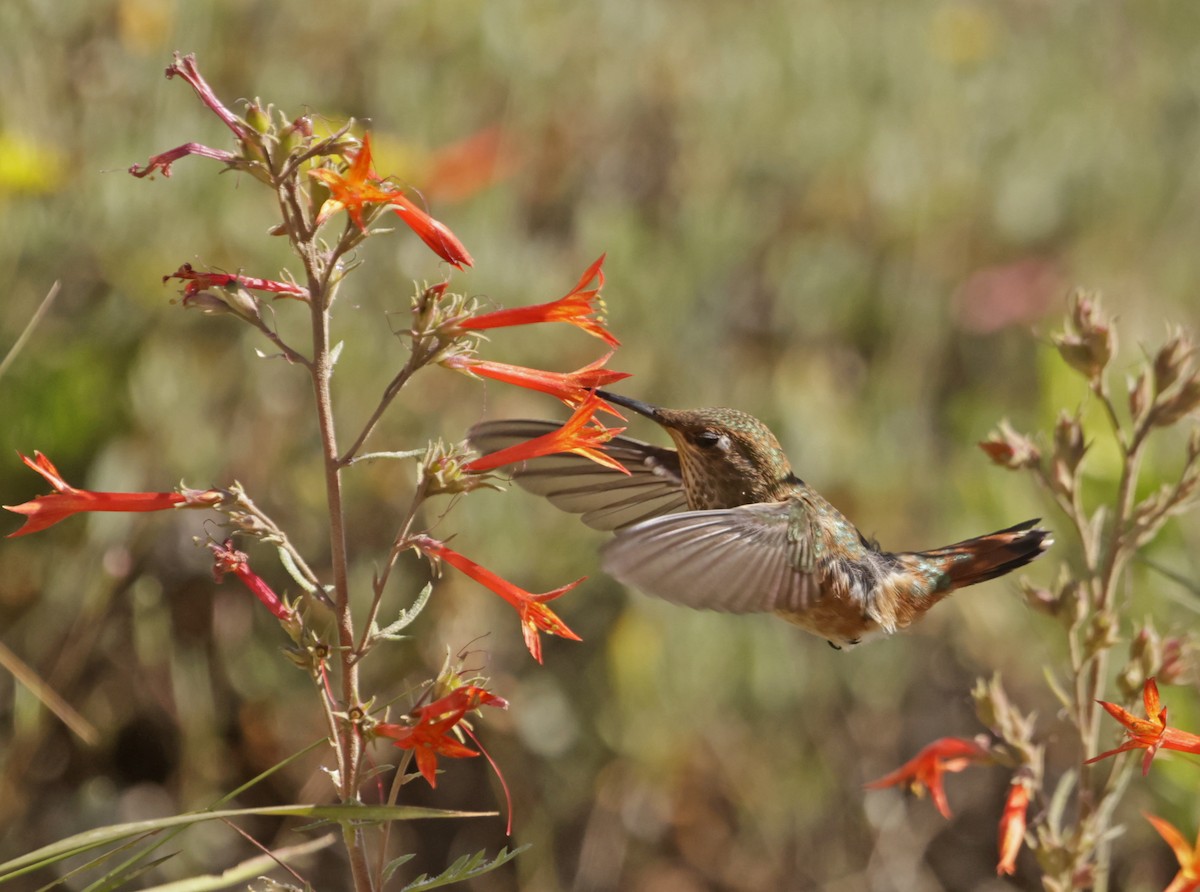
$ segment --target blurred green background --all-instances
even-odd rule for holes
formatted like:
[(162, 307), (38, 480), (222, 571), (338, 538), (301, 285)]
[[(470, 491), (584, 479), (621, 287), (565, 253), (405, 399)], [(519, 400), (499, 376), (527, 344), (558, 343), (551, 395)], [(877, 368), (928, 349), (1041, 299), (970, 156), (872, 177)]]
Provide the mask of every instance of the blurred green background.
[[(1173, 322), (1196, 325), (1200, 229), (1200, 6), (1194, 3), (913, 0), (909, 2), (347, 2), (333, 3), (12, 0), (0, 5), (0, 353), (12, 345), (55, 279), (63, 291), (0, 387), (0, 499), (14, 505), (46, 489), (14, 456), (42, 449), (75, 485), (115, 491), (243, 483), (323, 570), (327, 547), (309, 389), (300, 371), (254, 354), (270, 346), (228, 320), (182, 312), (160, 277), (185, 262), (273, 278), (288, 259), (260, 185), (200, 159), (179, 161), (171, 179), (133, 180), (124, 169), (188, 140), (228, 149), (228, 133), (165, 68), (172, 50), (190, 51), (224, 100), (259, 96), (292, 113), (369, 120), (379, 169), (419, 188), (440, 148), (498, 126), (509, 170), (489, 187), (428, 201), (477, 259), (453, 286), (499, 307), (554, 299), (603, 251), (610, 326), (625, 344), (610, 364), (633, 374), (623, 391), (668, 406), (734, 405), (765, 419), (788, 449), (798, 473), (888, 548), (933, 547), (1039, 515), (1063, 523), (1028, 480), (1001, 472), (974, 445), (1005, 415), (1020, 429), (1047, 429), (1059, 409), (1086, 405), (1082, 387), (1047, 347), (1073, 284), (1099, 288), (1120, 319), (1124, 369)], [(464, 647), (513, 707), (476, 723), (515, 793), (515, 841), (534, 848), (473, 888), (537, 890), (930, 890), (1034, 888), (1037, 875), (1027, 852), (1012, 883), (994, 879), (996, 825), (1008, 779), (1000, 769), (976, 769), (947, 781), (956, 819), (946, 823), (928, 803), (860, 789), (935, 737), (978, 733), (968, 692), (975, 677), (997, 672), (1050, 736), (1058, 722), (1041, 673), (1063, 657), (1056, 625), (1027, 611), (1008, 578), (957, 595), (908, 634), (841, 653), (775, 620), (689, 613), (625, 591), (598, 571), (595, 549), (605, 538), (522, 492), (474, 494), (439, 521), (439, 503), (424, 518), (466, 554), (536, 592), (591, 576), (556, 606), (584, 643), (547, 639), (544, 669), (528, 659), (511, 608), (449, 571), (409, 641), (370, 660), (367, 689), (398, 700)], [(281, 633), (233, 581), (215, 586), (195, 537), (222, 532), (200, 514), (82, 517), (0, 547), (1, 639), (101, 731), (98, 745), (81, 744), (6, 675), (1, 678), (0, 857), (88, 827), (200, 807), (322, 734), (308, 679), (280, 658)], [(347, 443), (406, 354), (398, 337), (414, 282), (440, 280), (446, 269), (406, 230), (369, 242), (340, 300), (339, 421)], [(369, 446), (406, 450), (437, 436), (456, 440), (480, 417), (563, 416), (555, 401), (431, 368), (414, 380)], [(1159, 766), (1126, 802), (1131, 832), (1116, 843), (1119, 889), (1161, 888), (1175, 870), (1169, 852), (1136, 815), (1139, 804), (1195, 828), (1194, 765)], [(396, 463), (356, 467), (349, 476), (356, 582), (363, 600), (412, 489), (412, 467)], [(487, 357), (553, 369), (573, 369), (601, 355), (601, 343), (560, 325), (493, 334)], [(398, 851), (419, 851), (413, 873), (505, 841), (502, 819), (405, 825), (394, 835)], [(437, 790), (405, 788), (415, 804), (486, 810), (503, 800), (482, 759), (449, 764)], [(253, 852), (225, 827), (194, 830), (155, 880), (221, 868)], [(1190, 594), (1139, 568), (1130, 581), (1161, 629), (1195, 621)], [(310, 759), (242, 797), (245, 805), (328, 798), (331, 788)], [(1196, 580), (1195, 518), (1168, 526), (1152, 557)], [(428, 571), (409, 555), (388, 607), (405, 607)], [(331, 857), (304, 872), (321, 889), (343, 888), (344, 869)], [(1074, 546), (1065, 538), (1029, 575), (1048, 581)], [(1169, 698), (1176, 725), (1196, 716), (1192, 691)], [(269, 550), (257, 550), (254, 567), (285, 588)], [(1102, 448), (1095, 467), (1101, 494), (1114, 466)], [(1179, 458), (1166, 450), (1148, 476), (1168, 474)], [(660, 439), (648, 422), (633, 421), (632, 435)], [(279, 826), (248, 827), (270, 844)], [(276, 307), (285, 328), (299, 308)]]

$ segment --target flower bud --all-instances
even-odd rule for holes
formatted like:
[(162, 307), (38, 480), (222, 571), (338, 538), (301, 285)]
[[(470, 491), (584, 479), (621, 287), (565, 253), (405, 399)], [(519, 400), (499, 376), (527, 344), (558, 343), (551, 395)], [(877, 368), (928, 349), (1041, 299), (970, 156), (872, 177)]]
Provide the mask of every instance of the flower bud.
[(1068, 330), (1052, 338), (1064, 361), (1093, 381), (1101, 375), (1116, 351), (1116, 335), (1107, 318), (1102, 314), (1097, 297), (1077, 290), (1071, 297)]
[(1055, 458), (1062, 461), (1071, 473), (1077, 468), (1088, 448), (1084, 440), (1082, 426), (1078, 415), (1072, 416), (1063, 411), (1059, 416), (1055, 429)]
[(1049, 616), (1056, 616), (1059, 605), (1059, 600), (1055, 593), (1049, 589), (1031, 584), (1026, 578), (1022, 578), (1019, 584), (1026, 603), (1031, 609)]
[(1156, 395), (1161, 394), (1190, 369), (1195, 352), (1194, 343), (1177, 328), (1171, 334), (1168, 340), (1159, 350), (1155, 357), (1153, 366), (1155, 390)]
[(219, 315), (233, 312), (225, 300), (218, 294), (213, 291), (205, 290), (191, 293), (185, 293), (180, 303), (186, 309), (196, 309), (208, 315)]
[(1174, 390), (1173, 395), (1159, 403), (1159, 410), (1154, 419), (1155, 423), (1160, 426), (1169, 426), (1175, 424), (1184, 417), (1200, 408), (1200, 376), (1193, 373)]
[(264, 109), (256, 100), (248, 103), (245, 116), (245, 120), (254, 130), (260, 134), (265, 134), (270, 130), (271, 124), (270, 113), (269, 109)]
[(1130, 377), (1127, 382), (1129, 407), (1131, 416), (1135, 422), (1140, 421), (1152, 404), (1151, 380), (1145, 372), (1140, 372), (1136, 378)]
[(1089, 658), (1093, 657), (1105, 650), (1112, 648), (1119, 641), (1117, 625), (1112, 615), (1106, 612), (1094, 614), (1088, 627), (1085, 642), (1085, 656)]
[(1059, 596), (1057, 616), (1063, 624), (1069, 628), (1073, 628), (1081, 622), (1086, 615), (1087, 607), (1085, 594), (1082, 586), (1075, 579), (1066, 579), (1062, 585)]
[(279, 134), (281, 156), (285, 158), (300, 149), (307, 148), (308, 143), (312, 136), (312, 128), (310, 119), (306, 116), (302, 116), (295, 119), (289, 124), (283, 127)]
[(1030, 438), (1016, 432), (1005, 419), (987, 439), (979, 443), (980, 448), (998, 465), (1014, 470), (1038, 466), (1041, 458), (1040, 451)]
[(226, 301), (230, 309), (239, 316), (251, 321), (261, 321), (260, 303), (258, 298), (242, 287), (226, 288)]
[(1130, 643), (1128, 660), (1117, 676), (1118, 687), (1124, 697), (1131, 699), (1137, 696), (1143, 689), (1147, 678), (1153, 677), (1157, 673), (1162, 661), (1162, 650), (1161, 641), (1158, 634), (1150, 623), (1137, 631)]
[(1170, 636), (1163, 641), (1161, 651), (1161, 661), (1156, 673), (1158, 679), (1164, 684), (1177, 684), (1192, 674), (1192, 650), (1190, 638), (1183, 636)]
[(463, 466), (469, 460), (464, 447), (452, 448), (440, 441), (431, 441), (418, 464), (418, 479), (427, 496), (446, 494), (451, 495), (470, 492), (484, 487), (499, 490), (504, 487), (484, 475), (467, 472)]

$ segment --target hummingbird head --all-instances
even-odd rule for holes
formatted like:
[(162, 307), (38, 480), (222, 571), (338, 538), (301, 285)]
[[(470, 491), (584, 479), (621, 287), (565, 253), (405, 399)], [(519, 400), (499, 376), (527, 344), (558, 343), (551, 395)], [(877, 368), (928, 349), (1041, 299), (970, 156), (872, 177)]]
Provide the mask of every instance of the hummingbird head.
[(727, 408), (707, 408), (688, 410), (666, 409), (600, 390), (603, 399), (651, 418), (669, 433), (678, 451), (689, 505), (692, 509), (726, 508), (744, 504), (781, 500), (798, 481), (776, 437), (765, 424), (745, 412)]

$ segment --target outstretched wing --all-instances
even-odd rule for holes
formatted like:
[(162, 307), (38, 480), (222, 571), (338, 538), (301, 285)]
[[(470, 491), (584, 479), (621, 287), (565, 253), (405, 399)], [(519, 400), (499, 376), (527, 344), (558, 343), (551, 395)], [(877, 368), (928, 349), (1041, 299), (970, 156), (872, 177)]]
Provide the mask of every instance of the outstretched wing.
[[(561, 510), (582, 515), (581, 519), (589, 526), (603, 530), (614, 530), (687, 508), (678, 455), (675, 451), (617, 435), (603, 449), (623, 464), (631, 473), (627, 476), (578, 455), (564, 453), (531, 459), (513, 466), (513, 479), (525, 489), (547, 498)], [(561, 423), (539, 420), (502, 420), (478, 424), (468, 432), (468, 441), (482, 453), (487, 454), (557, 429)]]
[(648, 594), (689, 607), (735, 613), (778, 612), (800, 614), (820, 595), (819, 570), (811, 555), (812, 536), (801, 508), (793, 501), (751, 504), (728, 509), (690, 511), (652, 519), (620, 530), (602, 552), (602, 566), (617, 579)]

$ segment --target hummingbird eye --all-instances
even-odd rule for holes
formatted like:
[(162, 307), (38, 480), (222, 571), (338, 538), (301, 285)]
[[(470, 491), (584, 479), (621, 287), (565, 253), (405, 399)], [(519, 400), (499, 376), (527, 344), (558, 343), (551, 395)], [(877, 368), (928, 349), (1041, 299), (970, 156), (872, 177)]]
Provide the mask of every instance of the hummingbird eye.
[(727, 435), (716, 431), (706, 430), (696, 433), (693, 439), (694, 443), (698, 446), (706, 449), (716, 447), (724, 451), (728, 451), (730, 444), (730, 440)]

